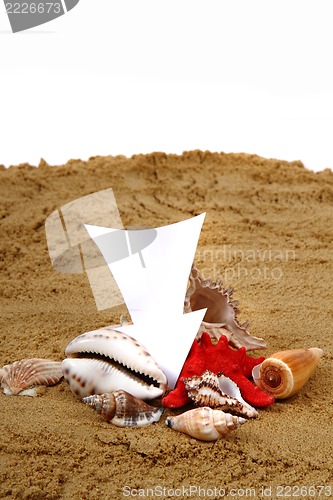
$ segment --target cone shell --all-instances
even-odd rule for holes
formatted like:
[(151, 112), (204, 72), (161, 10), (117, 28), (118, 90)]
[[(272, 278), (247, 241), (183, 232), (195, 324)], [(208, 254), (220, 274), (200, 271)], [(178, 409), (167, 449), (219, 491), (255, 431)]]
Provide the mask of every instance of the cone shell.
[(61, 362), (57, 362), (52, 360), (39, 358), (34, 358), (30, 359), (24, 359), (5, 366), (0, 369), (0, 381), (4, 394), (9, 396), (16, 395), (35, 396), (38, 395), (34, 386), (43, 385), (47, 386), (56, 384), (62, 377)]
[(254, 382), (263, 390), (273, 395), (279, 399), (284, 399), (292, 396), (302, 388), (314, 372), (323, 353), (322, 349), (318, 348), (311, 348), (307, 349), (297, 349), (278, 352), (269, 357), (260, 365), (254, 368), (253, 373)]
[(199, 440), (208, 441), (214, 441), (226, 435), (230, 432), (246, 422), (247, 420), (241, 417), (234, 416), (221, 410), (214, 410), (208, 407), (203, 407), (190, 410), (180, 415), (172, 417), (167, 417), (166, 421), (166, 425), (172, 429), (189, 435)]
[(119, 390), (111, 393), (107, 393), (100, 395), (94, 395), (83, 398), (82, 401), (86, 404), (93, 408), (106, 420), (119, 427), (138, 426), (144, 426), (159, 420), (161, 415), (163, 412), (163, 408), (157, 408), (149, 405), (140, 399), (123, 390)]

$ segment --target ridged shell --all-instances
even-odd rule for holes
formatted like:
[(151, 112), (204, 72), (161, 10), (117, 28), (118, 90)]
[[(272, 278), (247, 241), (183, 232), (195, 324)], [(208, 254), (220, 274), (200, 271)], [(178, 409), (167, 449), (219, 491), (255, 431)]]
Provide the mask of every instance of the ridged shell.
[(273, 395), (279, 399), (284, 399), (292, 396), (300, 390), (309, 379), (315, 370), (323, 353), (322, 349), (318, 348), (310, 348), (308, 349), (296, 349), (277, 352), (268, 358), (261, 364), (255, 367), (253, 371), (254, 382), (263, 390)]
[(152, 399), (162, 396), (168, 386), (166, 376), (143, 346), (130, 336), (111, 328), (104, 328), (82, 334), (69, 343), (65, 351), (66, 355), (71, 357), (64, 360), (62, 364), (63, 373), (73, 393), (80, 398), (96, 394), (101, 394), (115, 391), (122, 389), (141, 399)]
[[(245, 416), (251, 418), (258, 416), (258, 412), (253, 408), (241, 399), (237, 399), (234, 395), (227, 394), (221, 390), (219, 376), (207, 369), (201, 376), (196, 376), (189, 378), (184, 378), (183, 381), (189, 397), (199, 406), (207, 406), (225, 411), (230, 412), (239, 416)], [(235, 385), (232, 381), (230, 380), (231, 383)]]
[(83, 398), (83, 402), (93, 408), (106, 420), (117, 426), (123, 427), (132, 426), (143, 426), (148, 425), (159, 420), (163, 412), (163, 408), (157, 408), (149, 405), (140, 399), (135, 397), (124, 390), (120, 390), (112, 393), (108, 393), (100, 395), (95, 395)]
[(3, 391), (5, 395), (14, 395), (37, 396), (37, 391), (32, 387), (40, 385), (55, 385), (62, 377), (61, 362), (39, 358), (34, 358), (30, 359), (24, 359), (5, 366), (0, 369), (0, 380)]
[(219, 278), (214, 283), (211, 279), (204, 280), (201, 276), (194, 262), (189, 279), (190, 285), (186, 293), (184, 305), (184, 312), (189, 312), (207, 308), (205, 316), (197, 335), (198, 340), (204, 332), (208, 332), (210, 336), (218, 340), (221, 335), (226, 335), (230, 344), (237, 348), (244, 346), (247, 350), (261, 349), (266, 348), (266, 344), (263, 339), (251, 336), (247, 329), (248, 321), (241, 325), (238, 321), (237, 317), (238, 311), (237, 307), (239, 303), (232, 300), (233, 288), (223, 289), (222, 282)]
[(172, 429), (189, 435), (199, 440), (208, 441), (213, 441), (225, 436), (230, 432), (246, 422), (247, 420), (241, 417), (234, 416), (219, 410), (214, 410), (208, 407), (204, 407), (191, 410), (177, 416), (171, 417), (167, 417), (166, 421), (166, 425)]

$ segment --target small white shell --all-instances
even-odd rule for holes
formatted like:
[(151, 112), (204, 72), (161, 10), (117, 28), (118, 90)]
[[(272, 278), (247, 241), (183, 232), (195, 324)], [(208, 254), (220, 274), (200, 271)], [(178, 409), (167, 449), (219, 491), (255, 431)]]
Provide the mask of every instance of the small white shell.
[(248, 413), (247, 416), (252, 417), (258, 417), (259, 415), (258, 411), (250, 405), (244, 400), (242, 396), (239, 388), (237, 384), (232, 380), (224, 375), (219, 375), (219, 386), (221, 391), (225, 394), (236, 399), (248, 409)]
[(208, 407), (201, 407), (186, 412), (177, 416), (171, 417), (167, 417), (166, 422), (167, 426), (175, 430), (189, 435), (197, 439), (205, 441), (213, 441), (225, 436), (230, 432), (246, 422), (248, 421), (241, 417), (234, 416), (221, 410), (214, 410)]
[(24, 359), (20, 361), (17, 361), (0, 369), (0, 380), (3, 391), (5, 395), (16, 395), (35, 396), (38, 395), (34, 386), (43, 385), (55, 385), (63, 376), (61, 369), (61, 362), (57, 362), (49, 359), (33, 358), (31, 359)]

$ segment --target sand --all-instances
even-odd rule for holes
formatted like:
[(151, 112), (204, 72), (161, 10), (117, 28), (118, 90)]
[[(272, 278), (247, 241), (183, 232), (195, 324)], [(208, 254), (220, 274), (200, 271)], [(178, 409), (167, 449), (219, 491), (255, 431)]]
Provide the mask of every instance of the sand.
[(98, 414), (75, 399), (64, 381), (54, 387), (42, 388), (37, 398), (1, 396), (1, 461), (0, 498), (49, 499), (119, 499), (129, 497), (253, 498), (287, 496), (328, 497), (333, 489), (332, 316), (333, 173), (329, 170), (318, 173), (309, 172), (299, 161), (290, 163), (243, 154), (218, 154), (196, 151), (177, 156), (161, 153), (131, 157), (92, 157), (89, 161), (71, 160), (66, 165), (49, 166), (43, 159), (37, 169), (27, 164), (0, 170), (1, 206), (1, 343), (0, 366), (23, 358), (43, 357), (61, 360), (67, 343), (79, 334), (117, 321), (126, 310), (124, 305), (101, 312), (97, 310), (87, 276), (61, 274), (53, 269), (48, 254), (44, 225), (46, 217), (56, 208), (85, 195), (107, 188), (113, 187), (124, 226), (156, 227), (187, 219), (202, 212), (207, 212), (197, 251), (196, 262), (206, 278), (221, 276), (225, 284), (235, 287), (234, 298), (240, 302), (240, 321), (250, 320), (250, 333), (266, 340), (268, 348), (252, 355), (268, 355), (283, 349), (321, 346), (325, 354), (312, 378), (296, 396), (260, 411), (260, 419), (247, 423), (227, 437), (211, 443), (200, 442), (165, 427), (165, 417), (174, 413), (167, 409), (160, 422), (145, 428), (118, 428), (101, 420)]

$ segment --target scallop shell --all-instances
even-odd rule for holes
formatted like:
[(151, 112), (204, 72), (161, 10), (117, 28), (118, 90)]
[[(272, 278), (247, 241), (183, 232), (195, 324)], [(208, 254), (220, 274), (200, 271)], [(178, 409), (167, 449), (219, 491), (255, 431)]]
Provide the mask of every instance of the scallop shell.
[(315, 370), (323, 354), (323, 350), (319, 348), (311, 348), (307, 349), (296, 349), (283, 351), (275, 353), (253, 369), (253, 378), (256, 385), (266, 392), (270, 393), (279, 399), (284, 399), (292, 396), (300, 390), (309, 379)]
[(204, 332), (208, 332), (212, 338), (219, 339), (221, 335), (226, 335), (230, 344), (237, 348), (244, 346), (247, 350), (261, 349), (266, 348), (266, 344), (263, 339), (252, 336), (247, 330), (248, 321), (241, 325), (238, 321), (237, 317), (238, 311), (237, 307), (239, 303), (232, 300), (233, 288), (223, 289), (222, 282), (219, 278), (214, 283), (211, 279), (203, 280), (194, 262), (189, 279), (190, 285), (186, 293), (184, 305), (184, 312), (189, 312), (207, 308), (205, 316), (197, 335), (198, 340)]
[(167, 381), (166, 376), (143, 346), (131, 337), (112, 328), (104, 328), (82, 334), (70, 342), (65, 351), (66, 356), (71, 356), (62, 362), (63, 375), (69, 384), (73, 394), (81, 398), (91, 395), (111, 392), (122, 389), (141, 399), (153, 399), (163, 395), (167, 387)]
[(7, 395), (36, 396), (37, 392), (34, 386), (43, 385), (54, 385), (62, 378), (61, 363), (53, 360), (37, 358), (30, 359), (24, 359), (5, 366), (0, 369), (0, 381), (4, 394)]
[(197, 439), (205, 441), (213, 441), (225, 436), (230, 432), (246, 422), (248, 421), (241, 417), (234, 416), (221, 410), (217, 410), (207, 407), (201, 407), (186, 412), (177, 416), (171, 417), (167, 417), (166, 421), (166, 425), (172, 429), (189, 435)]
[(119, 427), (136, 426), (143, 426), (148, 425), (159, 420), (163, 412), (163, 408), (158, 408), (151, 406), (123, 390), (120, 390), (115, 392), (98, 395), (94, 395), (83, 398), (83, 402), (93, 408), (106, 420)]
[[(228, 394), (221, 390), (219, 376), (207, 369), (201, 376), (196, 376), (188, 378), (182, 378), (189, 397), (199, 406), (206, 406), (230, 412), (239, 416), (245, 416), (251, 418), (258, 416), (258, 412), (241, 398), (239, 390), (237, 394), (238, 397), (235, 396), (235, 388), (233, 394)], [(228, 380), (237, 388), (237, 385), (229, 379)], [(223, 376), (226, 380), (228, 378)]]

